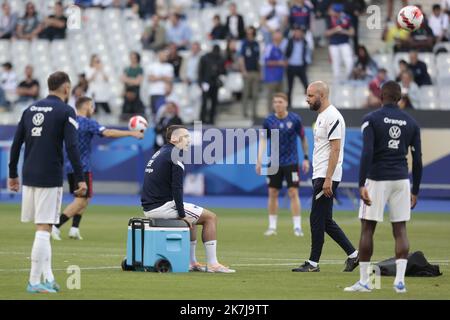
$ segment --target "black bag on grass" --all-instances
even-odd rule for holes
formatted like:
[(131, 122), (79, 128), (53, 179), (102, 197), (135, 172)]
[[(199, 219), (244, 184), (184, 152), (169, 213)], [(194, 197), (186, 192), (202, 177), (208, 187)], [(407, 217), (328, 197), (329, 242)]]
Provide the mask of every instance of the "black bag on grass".
[[(442, 275), (439, 269), (439, 265), (431, 265), (426, 259), (424, 255), (421, 251), (417, 251), (412, 253), (408, 257), (408, 261), (405, 276), (418, 277), (434, 277)], [(382, 276), (396, 276), (396, 264), (395, 262), (396, 258), (391, 258), (380, 262), (376, 264), (379, 268)]]

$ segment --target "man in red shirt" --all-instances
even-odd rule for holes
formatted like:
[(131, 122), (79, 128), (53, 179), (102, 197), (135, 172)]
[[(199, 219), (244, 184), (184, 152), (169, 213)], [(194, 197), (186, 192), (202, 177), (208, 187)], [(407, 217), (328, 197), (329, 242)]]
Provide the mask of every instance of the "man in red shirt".
[(377, 108), (381, 107), (382, 104), (381, 99), (381, 88), (384, 83), (387, 79), (387, 70), (381, 67), (378, 71), (377, 75), (369, 84), (369, 95), (367, 105), (368, 108)]

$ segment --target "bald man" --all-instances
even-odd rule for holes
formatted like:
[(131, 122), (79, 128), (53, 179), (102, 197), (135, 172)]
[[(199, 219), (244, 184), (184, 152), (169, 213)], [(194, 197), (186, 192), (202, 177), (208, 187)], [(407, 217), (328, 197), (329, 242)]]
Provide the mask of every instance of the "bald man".
[(310, 216), (310, 222), (312, 241), (311, 252), (309, 260), (299, 267), (291, 270), (295, 272), (320, 272), (319, 262), (324, 242), (324, 236), (325, 232), (345, 251), (348, 257), (345, 263), (345, 272), (352, 272), (358, 264), (358, 252), (351, 243), (342, 230), (332, 218), (333, 208), (333, 199), (342, 176), (342, 168), (345, 137), (345, 122), (342, 116), (335, 106), (331, 105), (329, 101), (329, 89), (326, 83), (319, 81), (310, 84), (307, 90), (307, 99), (310, 109), (319, 113), (314, 128), (313, 174), (313, 201)]

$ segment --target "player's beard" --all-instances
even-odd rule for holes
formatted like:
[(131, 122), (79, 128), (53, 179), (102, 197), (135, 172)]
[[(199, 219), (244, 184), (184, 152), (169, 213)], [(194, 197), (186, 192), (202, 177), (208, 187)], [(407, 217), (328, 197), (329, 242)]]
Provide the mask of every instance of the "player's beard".
[(321, 103), (320, 101), (316, 101), (312, 104), (310, 104), (310, 110), (314, 111), (318, 111), (321, 107)]

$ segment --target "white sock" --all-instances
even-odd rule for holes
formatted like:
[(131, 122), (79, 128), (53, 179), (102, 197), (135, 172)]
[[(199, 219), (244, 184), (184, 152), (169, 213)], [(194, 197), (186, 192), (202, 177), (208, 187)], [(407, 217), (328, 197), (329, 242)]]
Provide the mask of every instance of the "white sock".
[(317, 267), (318, 265), (318, 263), (310, 260), (307, 261), (314, 267)]
[(55, 279), (52, 270), (52, 254), (51, 243), (49, 239), (47, 248), (48, 252), (47, 254), (48, 258), (45, 261), (43, 272), (44, 281), (53, 282)]
[(395, 285), (401, 282), (404, 284), (405, 284), (405, 275), (407, 264), (407, 259), (396, 259), (396, 276), (394, 282)]
[(31, 285), (38, 285), (41, 281), (41, 276), (45, 269), (47, 263), (49, 259), (49, 254), (51, 250), (50, 245), (50, 233), (43, 231), (36, 231), (35, 235), (35, 239), (33, 245), (31, 255), (31, 269), (30, 274), (29, 281)]
[(359, 263), (360, 269), (360, 282), (365, 285), (367, 285), (369, 281), (370, 274), (369, 273), (370, 266), (370, 262), (361, 262)]
[(352, 254), (347, 257), (349, 258), (356, 258), (358, 254), (358, 250), (355, 250)]
[(271, 229), (276, 230), (277, 228), (277, 215), (269, 215), (269, 229)]
[(196, 249), (197, 241), (195, 240), (190, 242), (190, 263), (193, 264), (197, 263), (196, 254)]
[(207, 264), (209, 265), (213, 265), (218, 264), (217, 258), (216, 254), (217, 240), (211, 240), (213, 241), (208, 241), (204, 243), (205, 250), (206, 254)]
[(301, 229), (301, 216), (293, 216), (292, 218), (294, 229)]

